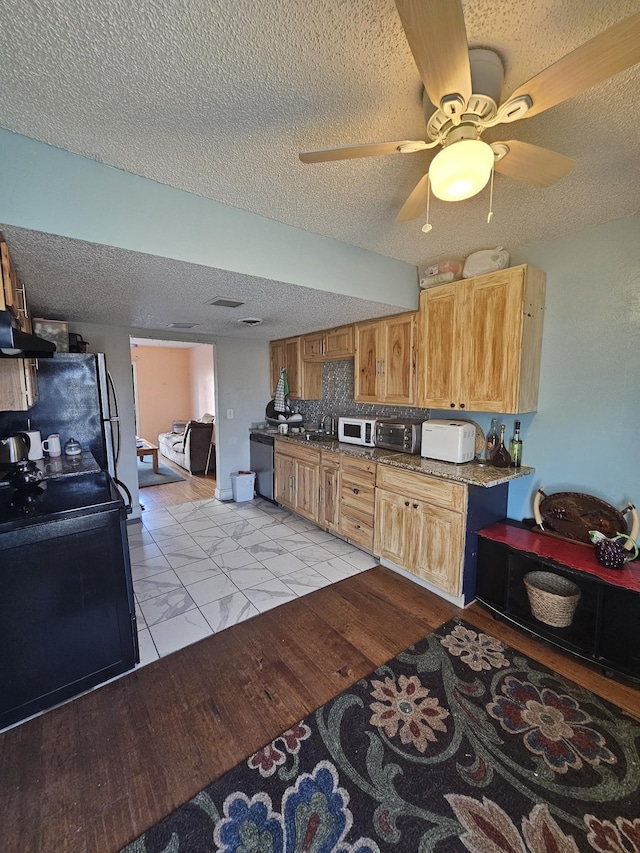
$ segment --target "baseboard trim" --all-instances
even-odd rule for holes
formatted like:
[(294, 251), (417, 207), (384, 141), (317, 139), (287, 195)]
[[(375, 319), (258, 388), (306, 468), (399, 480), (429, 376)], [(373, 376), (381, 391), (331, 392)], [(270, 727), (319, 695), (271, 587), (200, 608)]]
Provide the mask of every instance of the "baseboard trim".
[(455, 605), (461, 608), (465, 607), (464, 595), (457, 596), (453, 596), (422, 578), (410, 573), (388, 560), (380, 557), (380, 564), (396, 572), (406, 578)]
[(220, 489), (217, 485), (214, 494), (215, 498), (221, 501), (233, 501), (233, 492), (232, 488), (226, 489)]

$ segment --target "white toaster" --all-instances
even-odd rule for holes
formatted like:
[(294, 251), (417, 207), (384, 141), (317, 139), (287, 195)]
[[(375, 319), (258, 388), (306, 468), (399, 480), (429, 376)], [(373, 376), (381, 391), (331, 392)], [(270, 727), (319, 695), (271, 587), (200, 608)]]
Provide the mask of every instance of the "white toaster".
[(463, 463), (474, 460), (476, 433), (475, 424), (462, 420), (429, 420), (422, 423), (421, 453), (422, 457), (455, 463)]

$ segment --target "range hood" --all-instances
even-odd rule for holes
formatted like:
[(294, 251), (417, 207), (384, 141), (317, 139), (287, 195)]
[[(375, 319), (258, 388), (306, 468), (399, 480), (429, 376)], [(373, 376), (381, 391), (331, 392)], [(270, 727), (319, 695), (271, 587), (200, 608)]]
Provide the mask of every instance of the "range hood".
[(27, 333), (13, 327), (11, 321), (11, 314), (7, 311), (0, 311), (0, 358), (51, 358), (56, 350), (55, 344), (35, 335)]

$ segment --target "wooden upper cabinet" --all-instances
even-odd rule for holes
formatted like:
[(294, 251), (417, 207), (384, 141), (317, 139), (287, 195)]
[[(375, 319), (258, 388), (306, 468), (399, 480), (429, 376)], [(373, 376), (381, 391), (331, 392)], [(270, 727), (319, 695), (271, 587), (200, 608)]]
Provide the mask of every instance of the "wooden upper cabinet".
[(386, 319), (381, 322), (381, 345), (382, 361), (380, 373), (380, 401), (384, 403), (406, 405), (410, 406), (415, 404), (415, 364), (416, 312), (411, 312)]
[(37, 363), (35, 359), (25, 359), (11, 358), (0, 360), (0, 411), (28, 411), (38, 400)]
[(354, 399), (359, 402), (375, 402), (411, 406), (415, 404), (415, 356), (416, 312), (409, 312), (372, 322), (355, 324), (355, 342), (356, 352), (354, 370)]
[(452, 402), (457, 400), (460, 369), (460, 361), (456, 356), (460, 346), (460, 334), (457, 330), (457, 321), (460, 311), (456, 288), (460, 282), (427, 289), (420, 296), (418, 358), (418, 405), (444, 409), (452, 406)]
[(318, 332), (320, 333), (309, 334), (302, 337), (302, 356), (304, 360), (314, 360), (321, 359), (323, 354), (324, 336), (324, 332)]
[(10, 255), (8, 246), (0, 232), (0, 309), (9, 311), (18, 327), (23, 331), (30, 333), (33, 329), (27, 306), (25, 289), (19, 281)]
[(321, 361), (345, 359), (354, 356), (354, 327), (350, 325), (306, 335), (302, 337), (302, 360)]
[(301, 345), (301, 338), (298, 337), (285, 340), (285, 363), (287, 374), (289, 393), (289, 397), (295, 399), (302, 399), (302, 381), (302, 367), (300, 347)]
[(345, 359), (354, 356), (354, 327), (350, 325), (329, 330), (325, 333), (324, 352), (323, 356), (325, 360), (332, 360)]
[(280, 376), (281, 368), (286, 367), (285, 344), (285, 340), (276, 340), (270, 342), (270, 387), (271, 397), (275, 396), (277, 384)]
[(289, 388), (289, 399), (321, 399), (322, 393), (322, 363), (305, 363), (302, 358), (302, 338), (299, 336), (292, 338), (270, 342), (270, 373), (271, 395), (274, 397), (282, 366), (286, 369)]
[(378, 375), (380, 356), (380, 329), (378, 321), (373, 323), (360, 323), (355, 325), (355, 353), (354, 376), (354, 400), (360, 402), (378, 402)]
[(418, 406), (504, 413), (535, 412), (537, 405), (545, 291), (545, 273), (530, 266), (522, 265), (475, 278), (425, 290), (420, 296), (418, 362)]

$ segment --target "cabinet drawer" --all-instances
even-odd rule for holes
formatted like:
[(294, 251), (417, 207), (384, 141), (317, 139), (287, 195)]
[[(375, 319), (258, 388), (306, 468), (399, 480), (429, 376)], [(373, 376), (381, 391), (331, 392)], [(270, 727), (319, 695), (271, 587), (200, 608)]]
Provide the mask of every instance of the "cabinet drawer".
[(377, 476), (377, 486), (413, 498), (425, 500), (433, 504), (462, 512), (466, 509), (467, 490), (465, 485), (410, 472), (403, 471), (389, 466), (379, 465)]
[(375, 461), (366, 459), (359, 459), (355, 457), (350, 457), (343, 455), (341, 465), (343, 474), (349, 474), (371, 483), (375, 483), (376, 470), (377, 464)]
[(345, 515), (356, 519), (362, 524), (373, 527), (374, 521), (374, 501), (358, 502), (353, 499), (346, 499), (342, 493), (341, 508), (341, 512)]
[(340, 528), (341, 534), (353, 542), (361, 546), (369, 551), (373, 551), (373, 543), (374, 535), (372, 526), (365, 524), (360, 520), (349, 515), (345, 515), (344, 509), (341, 516)]
[(320, 457), (321, 451), (316, 449), (292, 442), (285, 441), (276, 439), (275, 444), (276, 453), (294, 458), (308, 463), (312, 465), (316, 464), (320, 465)]
[(339, 452), (322, 450), (321, 453), (321, 462), (323, 466), (339, 469), (340, 465), (340, 456)]

